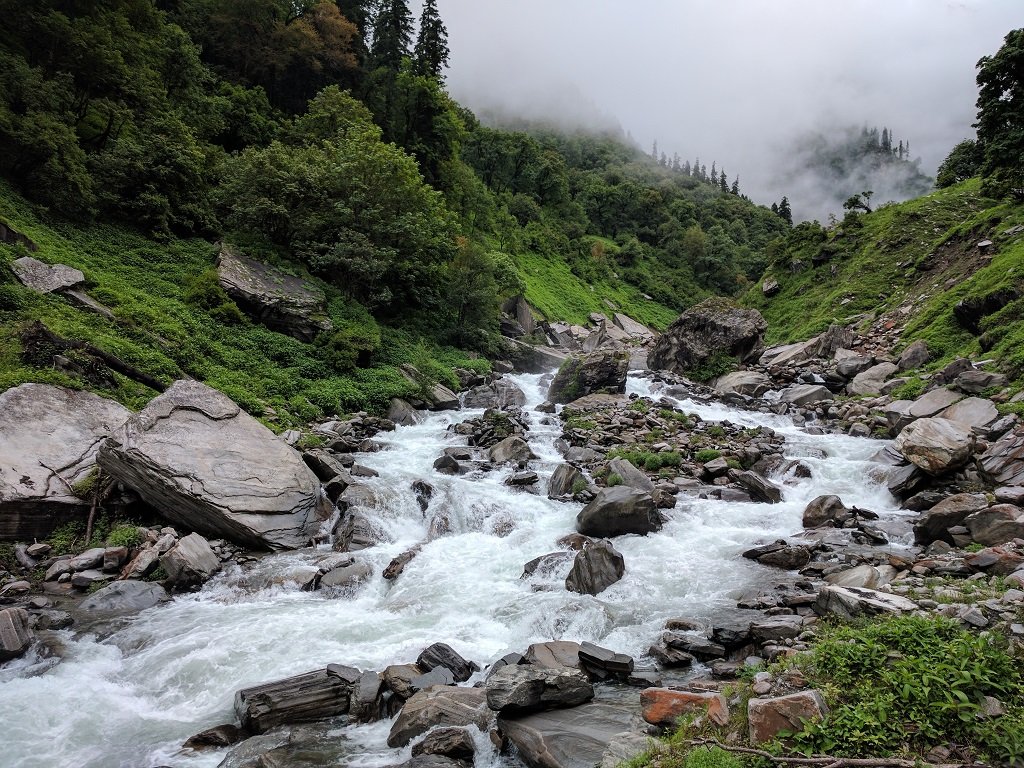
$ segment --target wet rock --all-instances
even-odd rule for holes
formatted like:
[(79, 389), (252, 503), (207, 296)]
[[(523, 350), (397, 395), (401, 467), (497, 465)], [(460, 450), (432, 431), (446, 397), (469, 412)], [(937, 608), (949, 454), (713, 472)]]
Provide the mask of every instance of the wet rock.
[(598, 541), (587, 546), (576, 555), (570, 572), (565, 582), (566, 590), (583, 594), (597, 595), (621, 579), (625, 572), (624, 557), (608, 541)]
[(381, 675), (374, 671), (363, 671), (359, 677), (350, 694), (348, 714), (356, 723), (368, 723), (381, 719), (383, 712), (381, 697), (383, 686), (383, 681)]
[(525, 393), (511, 380), (502, 377), (488, 384), (480, 385), (467, 392), (464, 398), (464, 408), (495, 408), (499, 409), (520, 408), (525, 405), (526, 399)]
[(933, 506), (916, 521), (913, 528), (915, 543), (925, 546), (939, 539), (952, 544), (948, 529), (955, 526), (962, 525), (969, 515), (986, 508), (988, 504), (986, 497), (981, 494), (956, 494), (941, 501)]
[(490, 448), (489, 455), (491, 462), (498, 464), (525, 462), (536, 457), (525, 440), (516, 436), (511, 436), (502, 440)]
[(759, 745), (772, 740), (782, 731), (793, 733), (803, 730), (805, 722), (819, 720), (828, 714), (829, 710), (820, 692), (816, 690), (808, 690), (774, 698), (753, 698), (749, 700), (747, 712), (749, 728), (749, 740), (751, 744)]
[[(159, 550), (155, 546), (151, 546), (142, 549), (124, 569), (121, 574), (121, 578), (126, 579), (136, 579), (143, 578), (155, 570), (159, 562), (160, 554)], [(49, 580), (49, 570), (46, 579)]]
[(444, 667), (451, 671), (456, 682), (463, 682), (469, 679), (473, 673), (479, 670), (478, 665), (463, 658), (450, 646), (444, 643), (435, 643), (422, 651), (416, 661), (416, 665), (422, 669), (429, 671), (437, 667)]
[(641, 692), (640, 698), (643, 719), (647, 722), (660, 727), (674, 727), (681, 716), (693, 713), (704, 713), (715, 725), (724, 726), (728, 724), (730, 718), (729, 707), (723, 694), (712, 692), (702, 692), (682, 691), (663, 688), (647, 688)]
[(415, 757), (421, 755), (440, 755), (472, 766), (476, 749), (474, 739), (467, 729), (454, 727), (435, 728), (422, 741), (413, 746), (411, 754)]
[(81, 571), (98, 568), (102, 565), (104, 557), (104, 548), (100, 547), (98, 548), (91, 548), (71, 558), (69, 562), (69, 566), (72, 571)]
[(755, 547), (743, 552), (743, 557), (754, 560), (762, 564), (788, 570), (797, 570), (804, 567), (810, 561), (811, 551), (808, 547), (788, 544), (785, 540), (779, 540), (774, 543)]
[(406, 400), (399, 398), (391, 398), (388, 409), (386, 413), (386, 418), (398, 425), (407, 426), (418, 423), (419, 419), (419, 412)]
[(551, 641), (547, 642), (531, 644), (524, 655), (527, 664), (547, 668), (579, 668), (580, 664), (579, 657), (580, 644), (572, 641)]
[(632, 533), (641, 535), (660, 530), (662, 523), (653, 499), (650, 494), (625, 486), (617, 486), (610, 488), (602, 489), (593, 500), (585, 506), (577, 516), (576, 523), (577, 531), (588, 536), (604, 538)]
[(710, 384), (717, 393), (724, 394), (733, 393), (758, 398), (773, 387), (772, 381), (764, 374), (757, 371), (736, 371), (719, 377)]
[(416, 693), (406, 702), (392, 727), (387, 740), (388, 746), (395, 748), (405, 746), (414, 739), (437, 726), (461, 727), (473, 726), (486, 731), (493, 715), (487, 705), (485, 690), (477, 688), (449, 687), (436, 686)]
[(742, 362), (756, 358), (763, 350), (763, 334), (768, 327), (764, 319), (756, 310), (740, 308), (725, 299), (708, 299), (689, 309), (677, 318), (656, 341), (648, 356), (649, 366), (655, 370), (662, 369), (682, 374), (702, 364), (714, 355), (724, 353)]
[(317, 582), (317, 589), (349, 589), (371, 578), (372, 574), (372, 568), (367, 562), (350, 558), (339, 563), (323, 574)]
[(906, 598), (894, 594), (879, 592), (875, 590), (851, 587), (827, 586), (820, 591), (813, 607), (815, 613), (821, 616), (834, 615), (846, 620), (865, 615), (890, 614), (901, 614), (917, 610), (917, 604)]
[(154, 583), (135, 581), (116, 581), (104, 587), (86, 598), (77, 608), (83, 612), (119, 615), (135, 613), (169, 600), (169, 596), (162, 585)]
[(821, 495), (809, 502), (803, 513), (803, 527), (808, 528), (815, 528), (828, 525), (840, 527), (853, 517), (852, 511), (845, 507), (839, 497), (834, 495)]
[(24, 654), (36, 639), (29, 625), (29, 613), (21, 608), (5, 608), (0, 611), (0, 664)]
[(549, 480), (548, 491), (548, 498), (554, 499), (564, 496), (571, 495), (578, 484), (585, 484), (585, 479), (581, 472), (575, 467), (570, 464), (561, 464), (556, 469)]
[(465, 470), (458, 460), (452, 456), (446, 454), (435, 460), (432, 466), (434, 470), (442, 474), (451, 475), (463, 474)]
[(514, 487), (524, 487), (534, 485), (539, 481), (539, 477), (537, 473), (531, 470), (524, 470), (513, 474), (506, 478), (505, 484)]
[(630, 462), (626, 459), (620, 458), (614, 458), (608, 464), (609, 475), (616, 474), (621, 478), (622, 482), (621, 484), (647, 493), (653, 493), (655, 486), (649, 477), (642, 471), (638, 469)]
[(625, 350), (602, 348), (581, 356), (572, 356), (560, 367), (553, 380), (548, 392), (548, 400), (555, 403), (566, 403), (594, 393), (624, 393), (629, 357)]
[[(707, 661), (723, 657), (727, 654), (725, 646), (702, 635), (694, 635), (679, 631), (670, 630), (662, 633), (660, 641), (666, 647), (682, 651), (702, 661)], [(749, 621), (745, 633), (749, 633)]]
[(160, 563), (168, 575), (167, 585), (177, 589), (188, 589), (200, 586), (221, 569), (221, 562), (204, 537), (196, 533), (181, 538), (166, 554), (160, 556)]
[(783, 390), (780, 397), (780, 401), (797, 406), (807, 406), (822, 402), (831, 401), (834, 397), (832, 393), (827, 387), (814, 384), (797, 384)]
[(496, 670), (487, 680), (485, 686), (487, 703), (490, 708), (507, 716), (514, 716), (554, 708), (576, 706), (594, 698), (594, 690), (585, 673), (579, 670), (564, 668), (545, 668), (527, 665), (509, 665)]
[(98, 458), (101, 468), (134, 490), (167, 518), (192, 529), (258, 548), (284, 549), (305, 546), (316, 532), (320, 518), (326, 515), (317, 478), (293, 450), (224, 395), (194, 380), (179, 380), (100, 446)]
[(894, 445), (906, 459), (931, 475), (939, 475), (962, 466), (968, 461), (974, 446), (974, 438), (970, 430), (957, 423), (938, 418), (922, 418), (905, 427), (897, 437)]
[(185, 749), (201, 750), (213, 748), (223, 748), (237, 743), (243, 739), (244, 733), (236, 726), (232, 724), (223, 724), (205, 730), (189, 738), (182, 746)]
[(421, 546), (417, 546), (404, 552), (393, 558), (382, 574), (383, 578), (388, 581), (396, 579), (404, 570), (408, 563), (418, 555), (421, 550)]
[(767, 503), (779, 503), (782, 499), (782, 489), (755, 472), (748, 470), (729, 474), (732, 479), (747, 490), (755, 500)]
[(401, 665), (391, 665), (385, 668), (381, 675), (384, 685), (402, 700), (408, 700), (420, 689), (413, 684), (414, 680), (423, 676), (424, 670), (413, 664), (405, 664)]
[(579, 658), (582, 669), (596, 679), (604, 679), (610, 676), (624, 677), (633, 672), (635, 664), (633, 659), (628, 655), (615, 652), (588, 642), (583, 642), (580, 647)]

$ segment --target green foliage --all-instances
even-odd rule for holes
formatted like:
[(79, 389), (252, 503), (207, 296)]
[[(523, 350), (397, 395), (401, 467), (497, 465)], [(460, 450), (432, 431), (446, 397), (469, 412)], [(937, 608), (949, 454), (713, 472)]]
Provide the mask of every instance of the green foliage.
[(575, 495), (581, 492), (587, 488), (588, 484), (586, 480), (582, 477), (577, 477), (574, 481), (572, 486), (571, 493)]
[(19, 566), (15, 554), (14, 545), (9, 543), (0, 543), (0, 569), (10, 572), (14, 572)]
[(227, 294), (219, 282), (216, 268), (211, 267), (188, 281), (183, 297), (185, 301), (207, 312), (212, 319), (226, 325), (234, 325), (242, 322), (244, 318), (240, 310)]
[(891, 391), (890, 396), (895, 400), (913, 400), (917, 398), (924, 392), (927, 382), (918, 377), (913, 377)]
[(984, 155), (983, 172), (986, 178), (986, 192), (997, 196), (1012, 194), (1019, 199), (1024, 199), (1024, 168), (1021, 163), (1024, 152), (1024, 28), (1008, 32), (1001, 47), (995, 55), (982, 57), (978, 64), (977, 136)]
[(117, 524), (112, 527), (106, 538), (106, 545), (112, 547), (124, 547), (131, 550), (142, 544), (143, 538), (136, 524), (129, 522), (123, 522)]
[(606, 479), (606, 486), (611, 487), (617, 486), (623, 484), (623, 478), (617, 473), (610, 473)]
[(72, 521), (56, 528), (50, 535), (48, 539), (54, 555), (70, 554), (81, 549), (84, 543), (85, 525), (83, 521)]
[(964, 140), (957, 144), (939, 166), (936, 177), (936, 187), (941, 189), (957, 184), (979, 175), (984, 158), (984, 154), (981, 146), (976, 140)]
[(694, 457), (695, 460), (701, 463), (706, 463), (722, 456), (721, 451), (713, 449), (702, 449), (695, 452)]
[(945, 618), (893, 617), (856, 625), (827, 627), (821, 634), (808, 661), (802, 665), (812, 685), (825, 691), (832, 711), (822, 720), (807, 724), (803, 731), (790, 737), (799, 750), (840, 756), (889, 755), (911, 750), (918, 753), (937, 743), (973, 743), (1002, 763), (1012, 745), (992, 739), (993, 728), (978, 717), (985, 696), (995, 696), (1005, 703), (1009, 717), (1021, 717), (1024, 698), (1020, 665), (1008, 651), (1005, 640), (988, 633), (976, 635)]
[(700, 382), (707, 382), (733, 370), (737, 361), (725, 351), (718, 351), (698, 365), (688, 369), (687, 375), (694, 380)]
[(607, 459), (621, 458), (630, 462), (633, 466), (655, 472), (663, 468), (680, 466), (681, 462), (681, 457), (679, 453), (674, 451), (656, 452), (625, 448), (615, 448), (607, 453)]

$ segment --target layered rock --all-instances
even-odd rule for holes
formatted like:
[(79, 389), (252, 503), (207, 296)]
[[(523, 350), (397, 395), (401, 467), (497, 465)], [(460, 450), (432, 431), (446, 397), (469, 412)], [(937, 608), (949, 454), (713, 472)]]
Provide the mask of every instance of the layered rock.
[(577, 531), (585, 535), (604, 538), (632, 533), (644, 535), (661, 529), (662, 523), (654, 502), (650, 494), (625, 486), (616, 486), (601, 490), (592, 502), (586, 505), (577, 516)]
[(295, 451), (221, 393), (191, 379), (176, 382), (100, 446), (98, 461), (104, 470), (132, 489), (169, 519), (197, 531), (230, 539), (243, 545), (277, 550), (306, 546), (327, 511), (321, 499), (319, 481)]
[(73, 488), (84, 481), (95, 468), (97, 450), (101, 442), (124, 424), (132, 414), (120, 404), (93, 394), (44, 384), (24, 384), (0, 393), (0, 540), (28, 540), (46, 537), (55, 527), (88, 512), (89, 501), (76, 495)]
[(625, 572), (624, 557), (606, 540), (587, 544), (576, 556), (565, 584), (568, 591), (584, 594), (597, 595), (621, 579)]
[(553, 403), (566, 403), (581, 397), (597, 393), (624, 393), (630, 356), (624, 350), (603, 348), (581, 356), (572, 356), (561, 366), (552, 381), (547, 397)]
[(906, 426), (896, 438), (895, 446), (907, 460), (932, 475), (939, 475), (964, 465), (969, 458), (974, 446), (974, 438), (970, 429), (959, 423), (937, 418), (922, 418)]
[(740, 308), (728, 301), (712, 297), (692, 307), (677, 318), (656, 341), (648, 356), (651, 369), (662, 369), (683, 374), (722, 352), (742, 362), (756, 358), (763, 349), (763, 334), (768, 329), (764, 318), (756, 310)]

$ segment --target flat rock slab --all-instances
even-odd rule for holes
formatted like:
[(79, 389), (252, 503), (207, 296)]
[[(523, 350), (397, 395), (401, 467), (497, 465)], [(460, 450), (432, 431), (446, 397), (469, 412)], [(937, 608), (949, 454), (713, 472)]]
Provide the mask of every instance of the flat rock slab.
[(89, 503), (73, 493), (72, 486), (85, 479), (95, 466), (97, 450), (101, 442), (124, 424), (133, 413), (119, 403), (92, 394), (44, 384), (29, 383), (0, 392), (0, 540), (29, 540), (46, 537), (57, 526), (88, 511)]
[(390, 747), (402, 747), (435, 726), (475, 726), (481, 730), (486, 730), (493, 716), (487, 705), (484, 689), (447, 686), (434, 686), (414, 694), (406, 703), (392, 726), (387, 742)]
[(305, 546), (316, 532), (321, 516), (326, 515), (317, 478), (303, 462), (300, 455), (222, 393), (194, 380), (180, 380), (152, 401), (100, 447), (98, 461), (104, 470), (137, 492), (166, 518), (199, 532), (228, 539), (245, 546), (278, 550)]
[(638, 712), (636, 708), (604, 702), (592, 702), (571, 709), (553, 710), (515, 719), (500, 717), (498, 721), (499, 729), (519, 751), (519, 756), (530, 768), (591, 768), (600, 763), (611, 742), (625, 732), (633, 731)]
[(80, 270), (61, 264), (50, 265), (32, 257), (27, 256), (15, 260), (11, 265), (16, 276), (26, 287), (43, 294), (68, 290), (80, 285), (84, 282), (85, 276)]
[(785, 696), (768, 699), (758, 698), (749, 699), (748, 705), (749, 743), (757, 745), (769, 741), (782, 731), (794, 733), (803, 730), (804, 722), (822, 719), (829, 711), (821, 694), (815, 690), (807, 690)]
[(91, 613), (101, 613), (111, 615), (121, 615), (139, 612), (169, 599), (167, 592), (160, 584), (148, 582), (126, 580), (113, 582), (87, 597), (77, 608), (81, 611)]

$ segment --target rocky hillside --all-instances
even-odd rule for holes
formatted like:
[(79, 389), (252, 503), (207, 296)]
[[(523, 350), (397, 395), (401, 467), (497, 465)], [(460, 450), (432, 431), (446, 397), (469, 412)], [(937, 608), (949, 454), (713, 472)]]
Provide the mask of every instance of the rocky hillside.
[(1024, 373), (1024, 329), (1018, 321), (1024, 314), (1024, 206), (983, 198), (978, 179), (904, 203), (889, 205), (869, 213), (853, 211), (831, 228), (822, 228), (816, 223), (803, 223), (770, 249), (770, 264), (759, 284), (748, 292), (742, 302), (761, 311), (768, 323), (767, 341), (775, 343), (803, 340), (835, 323), (853, 326), (875, 339), (879, 351), (895, 354), (914, 341), (925, 341), (932, 356), (931, 368), (940, 367), (958, 356), (989, 360), (1014, 380)]

